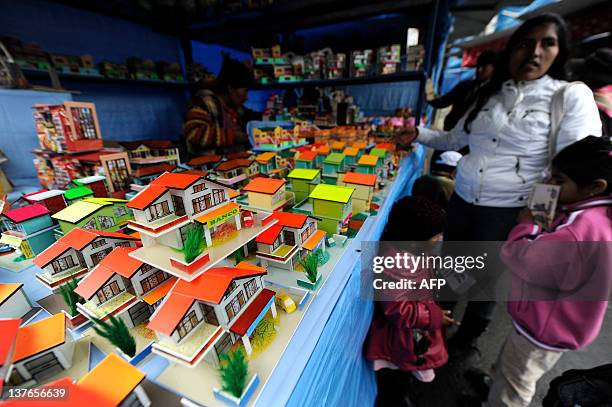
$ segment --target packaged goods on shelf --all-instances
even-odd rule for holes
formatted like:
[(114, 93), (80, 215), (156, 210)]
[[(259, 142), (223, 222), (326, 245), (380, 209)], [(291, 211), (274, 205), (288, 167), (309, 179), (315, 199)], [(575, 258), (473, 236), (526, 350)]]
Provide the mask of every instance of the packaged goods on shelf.
[(400, 71), (401, 59), (401, 45), (397, 44), (389, 46), (378, 48), (377, 58), (378, 68), (378, 74), (392, 74)]
[(159, 80), (160, 78), (158, 74), (156, 69), (155, 62), (151, 60), (138, 58), (139, 57), (128, 57), (127, 62), (128, 70), (132, 79), (141, 80)]

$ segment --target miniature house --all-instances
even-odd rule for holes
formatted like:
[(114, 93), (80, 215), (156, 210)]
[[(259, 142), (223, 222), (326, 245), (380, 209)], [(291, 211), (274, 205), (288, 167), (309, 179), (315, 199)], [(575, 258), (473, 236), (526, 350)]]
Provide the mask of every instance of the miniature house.
[(379, 161), (379, 157), (372, 155), (364, 155), (359, 158), (357, 165), (357, 172), (365, 174), (375, 174)]
[(256, 162), (246, 159), (235, 159), (220, 163), (215, 169), (217, 176), (216, 181), (233, 188), (237, 188), (242, 186), (247, 182), (250, 177), (258, 173), (258, 167)]
[(77, 304), (79, 312), (89, 318), (105, 319), (110, 315), (123, 319), (128, 327), (134, 327), (148, 320), (156, 304), (163, 296), (159, 297), (159, 293), (167, 293), (176, 278), (162, 271), (129, 256), (130, 252), (136, 248), (118, 247), (111, 252), (88, 274), (80, 281), (75, 292), (87, 301), (83, 304)]
[(133, 219), (132, 213), (126, 206), (127, 201), (122, 199), (108, 198), (86, 198), (76, 202), (51, 217), (58, 221), (62, 234), (66, 234), (71, 230), (75, 228), (82, 228), (109, 231), (113, 232), (119, 230), (125, 226), (129, 220)]
[(103, 176), (99, 175), (93, 175), (95, 176), (90, 176), (73, 180), (73, 183), (79, 186), (85, 186), (93, 191), (93, 196), (99, 198), (103, 198), (108, 197), (108, 192), (105, 181), (107, 179)]
[(325, 159), (331, 152), (331, 147), (330, 147), (326, 145), (322, 145), (317, 148), (316, 153), (317, 151), (316, 163), (317, 168), (321, 168)]
[(194, 158), (187, 162), (187, 166), (188, 165), (193, 168), (205, 171), (209, 171), (213, 169), (221, 160), (223, 156), (217, 155), (205, 155)]
[(263, 268), (274, 267), (292, 271), (296, 271), (300, 259), (302, 259), (309, 253), (314, 252), (320, 249), (324, 251), (325, 247), (324, 240), (325, 232), (317, 230), (317, 224), (316, 219), (306, 215), (286, 212), (274, 212), (269, 218), (279, 221), (256, 238), (257, 246), (257, 256), (261, 261)]
[(99, 406), (104, 405), (108, 406), (143, 407), (151, 406), (151, 402), (142, 385), (146, 375), (137, 368), (117, 355), (111, 353), (76, 383), (77, 393), (80, 391), (85, 394), (90, 401), (92, 406)]
[(60, 313), (19, 328), (15, 339), (12, 360), (12, 369), (9, 380), (10, 385), (22, 387), (29, 387), (71, 367), (74, 350), (74, 343), (72, 336), (68, 333), (64, 314)]
[(32, 193), (23, 195), (20, 199), (20, 201), (24, 201), (25, 206), (33, 204), (38, 204), (42, 205), (48, 209), (51, 215), (53, 215), (67, 206), (66, 202), (64, 198), (64, 190), (43, 190)]
[(331, 235), (337, 234), (347, 225), (352, 214), (352, 196), (355, 189), (340, 186), (324, 184), (319, 184), (314, 189), (309, 196), (313, 203), (312, 209), (313, 215), (318, 219), (318, 228), (326, 232)]
[(175, 171), (177, 167), (174, 165), (166, 163), (160, 163), (141, 167), (134, 169), (132, 174), (133, 178), (133, 183), (137, 185), (144, 186), (148, 185), (152, 181), (165, 172), (171, 172)]
[(295, 168), (312, 169), (316, 167), (317, 151), (304, 151), (300, 152), (295, 160)]
[(85, 198), (89, 197), (94, 198), (94, 192), (86, 186), (76, 186), (64, 191), (64, 197), (68, 206), (76, 202)]
[(0, 284), (0, 319), (12, 319), (19, 318), (24, 319), (25, 316), (32, 312), (33, 307), (23, 290), (23, 283), (16, 283), (14, 284)]
[(356, 141), (351, 144), (352, 149), (353, 148), (355, 148), (358, 150), (357, 159), (361, 158), (360, 157), (366, 153), (367, 145), (368, 145), (367, 142), (361, 141)]
[(343, 172), (345, 169), (345, 156), (340, 153), (330, 153), (325, 159), (323, 163), (323, 177), (326, 183), (335, 184), (339, 173)]
[(379, 163), (382, 164), (388, 161), (390, 157), (389, 151), (387, 149), (383, 148), (376, 147), (371, 150), (369, 154), (373, 156), (375, 156), (379, 158)]
[(35, 276), (51, 290), (57, 290), (59, 286), (73, 278), (80, 278), (99, 263), (116, 247), (134, 247), (139, 239), (136, 237), (114, 232), (74, 228), (34, 259), (34, 264), (41, 268), (42, 272)]
[(342, 153), (345, 157), (345, 162), (346, 166), (350, 166), (355, 164), (356, 162), (359, 151), (357, 148), (353, 147), (348, 147), (344, 149)]
[(366, 174), (350, 172), (340, 178), (338, 185), (354, 188), (355, 191), (352, 197), (353, 213), (367, 212), (369, 211), (373, 195), (377, 180), (377, 176), (373, 174)]
[(179, 155), (177, 146), (171, 140), (141, 140), (143, 141), (123, 142), (119, 142), (119, 144), (128, 154), (130, 164), (135, 168), (153, 164), (166, 163), (177, 166), (179, 163)]
[(250, 339), (256, 327), (269, 310), (275, 318), (274, 292), (265, 288), (263, 278), (266, 273), (265, 269), (242, 261), (235, 268), (225, 267), (209, 269), (190, 282), (179, 280), (152, 316), (148, 328), (155, 331), (159, 339), (153, 346), (153, 352), (161, 355), (170, 360), (189, 366), (195, 366), (203, 359), (214, 365), (218, 365), (219, 355), (228, 351), (235, 341), (241, 340), (248, 354), (252, 351)]
[(248, 185), (244, 187), (242, 191), (248, 194), (249, 207), (271, 212), (283, 207), (286, 203), (285, 184), (286, 181), (282, 180), (260, 177), (251, 181)]
[(291, 189), (295, 196), (296, 204), (306, 199), (315, 186), (321, 182), (321, 171), (317, 169), (304, 169), (300, 168), (292, 171), (287, 175), (287, 177), (291, 185)]
[(346, 142), (340, 141), (334, 141), (331, 146), (332, 152), (338, 153), (342, 153), (346, 146)]
[(20, 251), (25, 258), (31, 258), (40, 253), (48, 247), (55, 241), (54, 234), (54, 230), (56, 227), (53, 223), (47, 208), (38, 204), (10, 210), (1, 214), (6, 231), (2, 235), (0, 239), (0, 243), (7, 244)]
[(269, 175), (273, 173), (277, 169), (276, 160), (276, 154), (272, 152), (266, 152), (261, 154), (256, 157), (256, 161), (259, 165), (259, 172), (262, 174)]

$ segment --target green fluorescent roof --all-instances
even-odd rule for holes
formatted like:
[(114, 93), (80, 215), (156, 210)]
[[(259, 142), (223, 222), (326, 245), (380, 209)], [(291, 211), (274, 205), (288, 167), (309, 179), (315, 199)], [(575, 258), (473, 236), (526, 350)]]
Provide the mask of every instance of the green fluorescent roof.
[(321, 170), (315, 169), (295, 169), (289, 173), (287, 177), (291, 179), (292, 178), (294, 179), (313, 180), (319, 175), (320, 171)]
[(93, 191), (87, 187), (81, 186), (80, 187), (76, 187), (66, 190), (64, 194), (66, 199), (71, 200), (84, 197), (91, 195), (93, 195)]
[(355, 189), (351, 188), (327, 184), (318, 184), (313, 190), (308, 197), (314, 199), (319, 199), (343, 203), (347, 203), (350, 199)]
[(345, 157), (345, 155), (341, 153), (331, 153), (325, 158), (324, 163), (331, 164), (340, 164), (344, 161)]
[(387, 153), (388, 153), (386, 149), (382, 148), (373, 148), (370, 152), (369, 154), (372, 155), (382, 158), (386, 157)]

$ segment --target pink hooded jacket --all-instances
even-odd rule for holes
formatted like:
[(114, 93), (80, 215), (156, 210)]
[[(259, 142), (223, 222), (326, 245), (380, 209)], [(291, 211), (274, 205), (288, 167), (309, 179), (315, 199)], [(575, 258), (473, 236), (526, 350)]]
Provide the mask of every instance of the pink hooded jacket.
[(518, 331), (540, 347), (564, 350), (581, 348), (593, 342), (599, 334), (612, 290), (612, 197), (599, 197), (564, 207), (554, 222), (550, 232), (543, 232), (539, 226), (529, 223), (518, 224), (512, 231), (502, 249), (501, 257), (512, 273), (512, 285), (508, 306), (508, 310)]

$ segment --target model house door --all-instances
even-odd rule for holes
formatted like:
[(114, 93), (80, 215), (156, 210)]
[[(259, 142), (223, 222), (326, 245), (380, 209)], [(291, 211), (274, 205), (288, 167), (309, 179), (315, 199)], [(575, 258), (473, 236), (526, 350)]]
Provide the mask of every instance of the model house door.
[(175, 209), (175, 214), (178, 216), (182, 216), (186, 214), (182, 198), (174, 195), (171, 195), (173, 204)]
[(219, 324), (218, 320), (213, 307), (210, 306), (205, 304), (200, 304), (202, 313), (203, 313), (205, 322), (212, 325), (218, 326)]
[(39, 381), (44, 378), (52, 376), (64, 370), (58, 359), (56, 358), (55, 354), (51, 352), (44, 355), (29, 362), (25, 363), (25, 367), (35, 380)]
[(284, 242), (286, 245), (293, 246), (295, 245), (295, 235), (293, 232), (289, 231), (283, 231)]
[(152, 313), (152, 309), (146, 302), (140, 302), (135, 305), (128, 310), (131, 319), (134, 326), (136, 326), (148, 320)]

